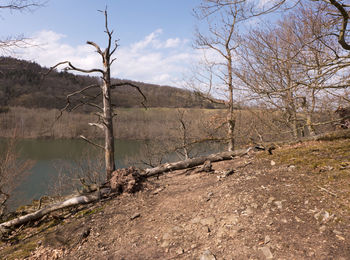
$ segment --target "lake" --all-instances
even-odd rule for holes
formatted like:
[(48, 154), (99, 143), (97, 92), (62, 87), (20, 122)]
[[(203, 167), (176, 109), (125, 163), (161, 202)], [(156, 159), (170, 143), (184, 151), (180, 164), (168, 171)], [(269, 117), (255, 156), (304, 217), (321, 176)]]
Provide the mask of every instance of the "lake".
[[(38, 199), (44, 195), (50, 195), (50, 189), (57, 180), (57, 176), (62, 172), (62, 168), (72, 168), (86, 159), (88, 151), (93, 151), (87, 156), (93, 159), (98, 157), (98, 151), (93, 146), (82, 140), (76, 139), (50, 140), (44, 140), (28, 139), (18, 141), (18, 150), (20, 154), (20, 159), (34, 161), (34, 165), (11, 197), (9, 203), (9, 209), (13, 210), (20, 205), (29, 203), (34, 199)], [(130, 140), (116, 140), (115, 145), (115, 157), (116, 167), (119, 168), (130, 166), (127, 159), (130, 158), (135, 162), (140, 150), (146, 141)], [(200, 144), (195, 149), (200, 154), (207, 154), (219, 151), (220, 146), (212, 144)], [(180, 159), (174, 154), (167, 156), (167, 161), (175, 161)]]

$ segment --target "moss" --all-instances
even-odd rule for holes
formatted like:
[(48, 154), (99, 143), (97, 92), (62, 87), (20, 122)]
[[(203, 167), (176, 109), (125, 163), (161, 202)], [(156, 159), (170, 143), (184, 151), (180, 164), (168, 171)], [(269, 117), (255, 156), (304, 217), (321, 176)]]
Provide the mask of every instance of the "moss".
[(79, 218), (90, 215), (95, 214), (103, 210), (104, 207), (96, 207), (98, 208), (90, 209), (86, 209), (81, 211), (76, 214), (76, 217)]
[(6, 259), (10, 260), (19, 259), (23, 259), (31, 255), (32, 252), (36, 249), (38, 240), (34, 240), (26, 242), (21, 242), (21, 243), (15, 246), (10, 247), (5, 249), (1, 251), (0, 256), (1, 259)]
[(350, 164), (349, 160), (350, 156), (350, 139), (338, 139), (334, 141), (322, 141), (306, 143), (307, 144), (296, 145), (280, 149), (275, 151), (273, 156), (263, 155), (263, 157), (272, 159), (277, 163), (281, 165), (293, 165), (300, 169), (301, 168), (316, 174), (331, 173), (331, 178), (348, 177), (348, 173), (347, 168)]

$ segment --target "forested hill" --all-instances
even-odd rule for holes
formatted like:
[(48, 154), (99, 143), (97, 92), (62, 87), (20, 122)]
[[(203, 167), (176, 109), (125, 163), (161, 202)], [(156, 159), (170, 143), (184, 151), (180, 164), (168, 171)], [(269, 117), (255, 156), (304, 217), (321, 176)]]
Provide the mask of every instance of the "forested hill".
[[(54, 71), (44, 77), (48, 69), (42, 67), (36, 63), (7, 57), (0, 57), (0, 106), (21, 106), (31, 108), (35, 108), (39, 107), (46, 108), (63, 108), (66, 103), (66, 95), (98, 81), (95, 77), (75, 75), (67, 72), (60, 72)], [(140, 87), (147, 99), (146, 107), (191, 107), (214, 108), (213, 104), (204, 100), (190, 91), (172, 87), (129, 81)], [(121, 86), (113, 90), (113, 103), (118, 107), (140, 107), (143, 99), (136, 89), (128, 86)], [(114, 83), (121, 80), (114, 79)]]

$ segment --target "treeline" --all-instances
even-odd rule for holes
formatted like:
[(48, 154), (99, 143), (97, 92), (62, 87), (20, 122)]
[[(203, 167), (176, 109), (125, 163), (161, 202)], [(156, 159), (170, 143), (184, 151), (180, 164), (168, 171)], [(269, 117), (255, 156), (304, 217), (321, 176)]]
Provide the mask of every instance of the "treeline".
[[(47, 75), (48, 69), (42, 67), (36, 63), (7, 57), (0, 57), (0, 107), (17, 106), (32, 108), (60, 109), (64, 107), (66, 103), (66, 97), (68, 94), (78, 90), (85, 86), (98, 83), (99, 79), (95, 77), (76, 75), (63, 71), (61, 72), (53, 71)], [(193, 92), (186, 90), (168, 86), (163, 86), (127, 80), (123, 80), (123, 82), (132, 82), (140, 88), (147, 100), (145, 106), (150, 107), (193, 108), (218, 108), (218, 106), (200, 97)], [(112, 95), (115, 106), (124, 108), (141, 107), (143, 99), (136, 89), (126, 85), (115, 88)], [(85, 107), (81, 111), (89, 112), (91, 108)], [(114, 79), (115, 83), (122, 81), (119, 79)]]
[[(199, 142), (209, 140), (226, 142), (226, 110), (220, 109), (201, 109), (191, 108), (187, 109), (157, 108), (144, 109), (140, 108), (119, 108), (114, 119), (114, 133), (116, 138), (121, 139), (156, 140), (163, 142), (170, 139), (176, 140), (181, 144), (185, 131), (188, 142)], [(92, 113), (65, 113), (57, 120), (57, 116), (61, 113), (56, 109), (11, 107), (7, 113), (0, 113), (0, 137), (11, 137), (14, 133), (21, 138), (47, 138), (51, 139), (68, 138), (78, 138), (83, 135), (90, 139), (103, 138), (103, 133), (94, 127), (89, 126), (88, 123), (96, 121), (96, 116)], [(236, 143), (238, 147), (246, 145), (252, 142), (254, 143), (288, 140), (293, 137), (293, 133), (283, 121), (283, 111), (263, 109), (236, 109), (235, 113), (237, 124), (235, 129)], [(313, 115), (313, 121), (318, 122), (331, 122), (326, 124), (321, 123), (314, 127), (317, 135), (334, 129), (334, 120), (338, 119), (335, 113), (330, 111)], [(300, 131), (304, 131), (306, 127), (301, 127)], [(185, 129), (183, 129), (181, 122), (184, 122)]]

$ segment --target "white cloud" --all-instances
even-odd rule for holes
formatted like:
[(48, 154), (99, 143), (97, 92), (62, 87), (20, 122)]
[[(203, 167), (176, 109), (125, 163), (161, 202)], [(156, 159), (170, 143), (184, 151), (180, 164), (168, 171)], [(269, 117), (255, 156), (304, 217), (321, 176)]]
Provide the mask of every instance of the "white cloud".
[[(128, 79), (166, 85), (175, 85), (182, 80), (182, 76), (189, 67), (191, 63), (198, 58), (198, 52), (193, 51), (187, 39), (174, 38), (162, 39), (162, 29), (157, 29), (139, 41), (126, 46), (119, 47), (115, 54), (116, 60), (111, 69), (112, 76), (124, 79)], [(78, 67), (88, 69), (101, 67), (101, 59), (92, 46), (86, 45), (73, 46), (65, 43), (66, 36), (52, 31), (42, 31), (32, 36), (31, 43), (35, 46), (33, 47), (16, 50), (16, 57), (34, 61), (46, 67), (50, 67), (62, 61), (69, 60)]]

